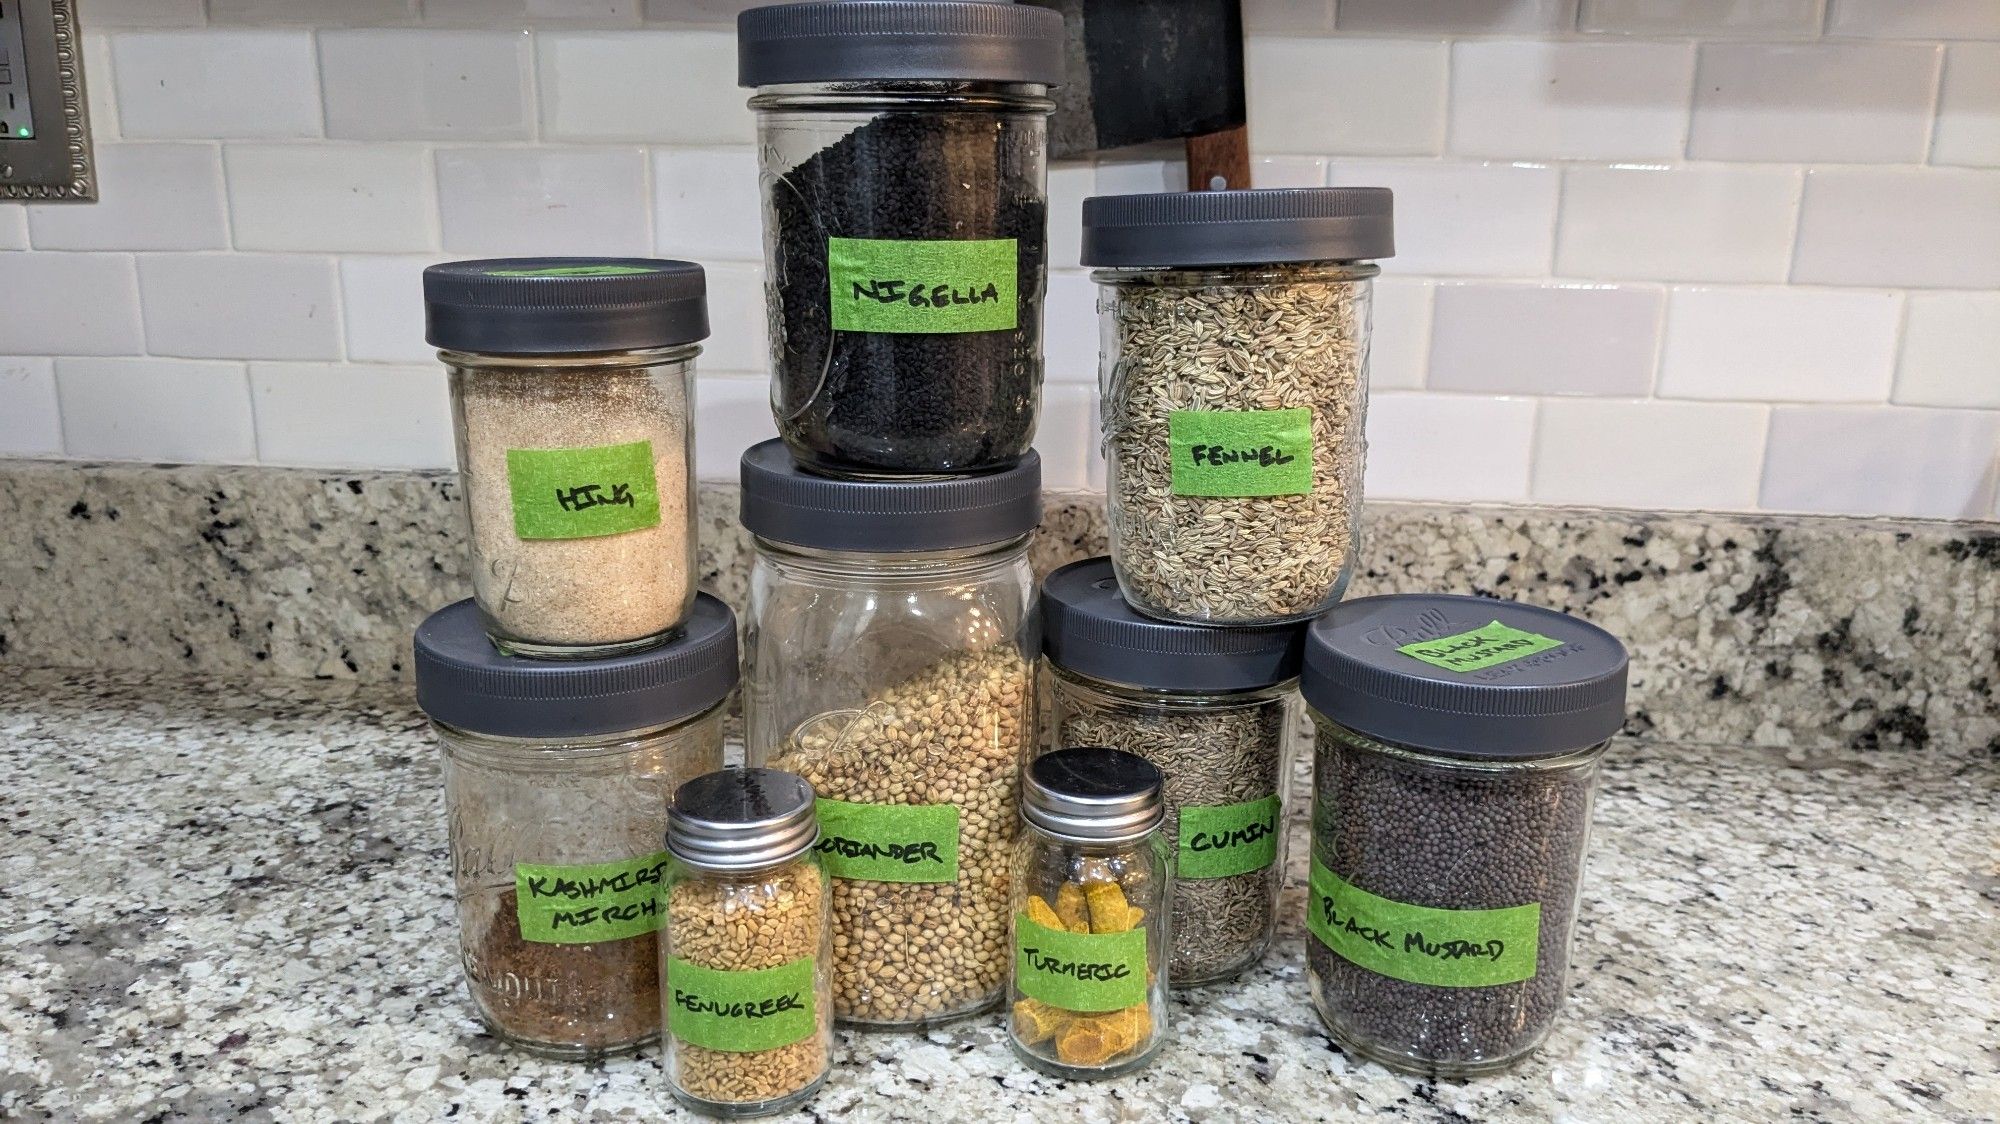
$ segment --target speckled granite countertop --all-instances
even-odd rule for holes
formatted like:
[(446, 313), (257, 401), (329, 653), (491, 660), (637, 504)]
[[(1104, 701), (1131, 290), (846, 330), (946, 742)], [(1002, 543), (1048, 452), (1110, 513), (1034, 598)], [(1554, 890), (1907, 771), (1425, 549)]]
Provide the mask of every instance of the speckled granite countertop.
[[(1101, 1085), (1062, 1084), (1021, 1069), (987, 1022), (921, 1037), (842, 1035), (837, 1075), (813, 1106), (815, 1118), (847, 1121), (1252, 1120), (1992, 1120), (2000, 1116), (2000, 762), (1986, 756), (1836, 752), (1788, 760), (1779, 752), (1630, 742), (1614, 750), (1601, 803), (1568, 1011), (1543, 1053), (1512, 1074), (1458, 1086), (1406, 1079), (1341, 1053), (1321, 1032), (1304, 999), (1301, 925), (1293, 919), (1266, 965), (1239, 983), (1178, 996), (1174, 1043), (1143, 1073)], [(435, 757), (426, 730), (398, 687), (232, 682), (0, 670), (0, 752), (9, 782), (1, 802), (0, 1119), (158, 1121), (636, 1120), (669, 1117), (654, 1053), (591, 1068), (538, 1060), (499, 1048), (469, 1016), (456, 965)], [(1295, 870), (1286, 913), (1302, 909)]]

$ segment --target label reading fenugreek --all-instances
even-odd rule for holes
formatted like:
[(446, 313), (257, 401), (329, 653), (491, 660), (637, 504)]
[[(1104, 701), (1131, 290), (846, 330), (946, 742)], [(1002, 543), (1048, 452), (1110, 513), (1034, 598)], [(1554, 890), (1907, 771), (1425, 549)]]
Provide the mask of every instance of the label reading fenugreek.
[(907, 883), (950, 883), (958, 880), (959, 809), (953, 805), (902, 805), (854, 803), (821, 797), (816, 802), (816, 812), (822, 836), (817, 846), (831, 877), (850, 880)]
[(750, 970), (717, 970), (676, 957), (669, 958), (667, 969), (667, 1020), (669, 1033), (682, 1042), (712, 1050), (743, 1053), (769, 1050), (799, 1042), (817, 1031), (814, 983), (814, 960), (809, 955), (780, 966)]
[(1015, 329), (1018, 317), (1018, 243), (1016, 239), (960, 240), (890, 240), (834, 237), (828, 243), (832, 327), (836, 330), (877, 333), (951, 334)]
[(517, 916), (522, 939), (534, 943), (572, 944), (619, 940), (656, 931), (660, 924), (659, 892), (668, 857), (664, 850), (647, 856), (601, 864), (573, 865), (516, 864)]
[(1174, 410), (1169, 417), (1172, 494), (1184, 496), (1242, 497), (1310, 494), (1313, 486), (1312, 409), (1303, 407), (1277, 410), (1233, 411)]
[(1399, 646), (1397, 651), (1441, 669), (1463, 674), (1490, 668), (1561, 646), (1563, 641), (1507, 626), (1495, 620), (1487, 626), (1434, 640), (1419, 641)]
[(1276, 794), (1259, 800), (1212, 806), (1182, 805), (1178, 817), (1178, 853), (1176, 876), (1182, 879), (1210, 879), (1228, 877), (1266, 869), (1276, 861), (1280, 799)]
[(516, 536), (523, 540), (575, 539), (613, 535), (655, 527), (661, 518), (652, 445), (649, 440), (622, 444), (566, 449), (509, 449), (505, 452)]
[(1315, 857), (1310, 866), (1308, 928), (1329, 950), (1363, 969), (1406, 982), (1445, 987), (1480, 987), (1519, 982), (1535, 977), (1541, 908), (1538, 903), (1492, 909), (1451, 910), (1413, 905), (1374, 895), (1341, 879)]
[(1090, 1013), (1120, 1010), (1147, 1001), (1146, 933), (1143, 927), (1122, 932), (1096, 934), (1059, 931), (1033, 921), (1025, 912), (1015, 914), (1015, 981), (1021, 993), (1063, 1010)]

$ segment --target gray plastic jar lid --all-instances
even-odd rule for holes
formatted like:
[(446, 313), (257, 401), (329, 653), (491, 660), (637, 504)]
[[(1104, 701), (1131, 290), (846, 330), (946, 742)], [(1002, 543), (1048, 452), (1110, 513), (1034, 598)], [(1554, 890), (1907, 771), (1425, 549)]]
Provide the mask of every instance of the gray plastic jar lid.
[(1082, 265), (1097, 267), (1162, 268), (1180, 266), (1374, 260), (1394, 256), (1392, 193), (1383, 187), (1340, 187), (1158, 193), (1088, 197), (1083, 204)]
[(489, 736), (552, 739), (582, 738), (654, 729), (692, 718), (724, 700), (738, 680), (735, 616), (723, 602), (706, 593), (698, 593), (680, 637), (645, 651), (592, 660), (537, 660), (505, 655), (496, 650), (485, 632), (474, 602), (468, 598), (431, 614), (417, 629), (413, 641), (417, 703), (432, 720), (451, 727)]
[(680, 785), (668, 810), (665, 848), (675, 857), (700, 870), (723, 872), (759, 870), (796, 859), (812, 848), (820, 835), (815, 812), (815, 794), (810, 784), (797, 774), (768, 768), (718, 769)]
[(687, 261), (637, 258), (539, 257), (458, 261), (428, 266), (423, 273), (427, 342), (442, 349), (494, 355), (551, 355), (648, 349), (695, 343), (709, 336), (704, 269)]
[(1040, 598), (1044, 654), (1057, 667), (1101, 681), (1144, 689), (1193, 692), (1226, 692), (1269, 688), (1296, 678), (1300, 672), (1306, 624), (1219, 628), (1166, 622), (1146, 617), (1133, 610), (1121, 595), (1110, 559), (1102, 557), (1071, 563), (1051, 573), (1043, 582)]
[(1155, 764), (1124, 750), (1092, 746), (1063, 748), (1038, 756), (1024, 773), (1022, 808), (1025, 821), (1060, 839), (1081, 842), (1126, 842), (1141, 837), (1163, 823), (1165, 812), (1163, 798), (1164, 774)]
[[(1555, 756), (1596, 745), (1616, 734), (1624, 722), (1628, 666), (1627, 650), (1611, 633), (1577, 618), (1545, 608), (1472, 596), (1415, 594), (1370, 597), (1342, 603), (1311, 623), (1300, 688), (1307, 702), (1326, 719), (1375, 740), (1473, 759), (1526, 759)], [(1522, 655), (1484, 666), (1449, 671), (1399, 649), (1489, 629), (1494, 624), (1556, 642), (1520, 641)]]
[(751, 446), (741, 457), (740, 522), (758, 538), (799, 547), (837, 551), (896, 553), (959, 549), (1003, 542), (1034, 531), (1041, 518), (1041, 463), (1033, 450), (1012, 467), (989, 474), (937, 480), (852, 480), (818, 476), (801, 468), (781, 441), (773, 439)]
[(758, 7), (741, 12), (737, 20), (739, 86), (755, 87), (795, 83), (883, 80), (977, 80), (1055, 85), (1063, 81), (1065, 32), (1061, 13), (1005, 0), (839, 0)]

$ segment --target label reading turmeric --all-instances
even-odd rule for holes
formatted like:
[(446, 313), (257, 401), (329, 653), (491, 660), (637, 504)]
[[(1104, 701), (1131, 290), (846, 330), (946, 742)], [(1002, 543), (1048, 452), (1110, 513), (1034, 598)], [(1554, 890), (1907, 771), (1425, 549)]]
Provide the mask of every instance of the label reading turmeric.
[(1065, 1011), (1084, 1013), (1115, 1011), (1147, 1001), (1146, 933), (1142, 927), (1120, 932), (1084, 933), (1060, 931), (1039, 923), (1023, 911), (1015, 915), (1015, 979), (1022, 994)]

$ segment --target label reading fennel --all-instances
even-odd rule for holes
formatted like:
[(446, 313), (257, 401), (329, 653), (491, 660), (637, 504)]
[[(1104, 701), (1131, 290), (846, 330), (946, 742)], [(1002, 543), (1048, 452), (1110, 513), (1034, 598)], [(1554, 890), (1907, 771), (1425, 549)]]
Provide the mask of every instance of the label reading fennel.
[(677, 957), (669, 957), (666, 984), (668, 993), (667, 1016), (669, 1032), (680, 1041), (712, 1050), (732, 1052), (758, 1052), (786, 1046), (811, 1036), (817, 1028), (812, 957), (806, 956), (783, 965), (763, 969), (730, 971), (708, 968)]
[(835, 330), (877, 333), (948, 334), (1015, 329), (1018, 315), (1018, 251), (1016, 239), (964, 240), (896, 240), (835, 238), (828, 242), (832, 326)]
[(1034, 921), (1025, 913), (1015, 914), (1016, 983), (1023, 994), (1063, 1010), (1088, 1014), (1119, 1010), (1147, 1001), (1146, 936), (1143, 928), (1123, 932), (1099, 934), (1073, 933), (1052, 929)]
[(1184, 805), (1179, 810), (1177, 876), (1182, 879), (1215, 879), (1264, 870), (1276, 862), (1280, 797), (1274, 794), (1263, 799), (1232, 804), (1208, 806)]
[(949, 883), (958, 880), (959, 809), (952, 805), (898, 805), (854, 803), (820, 797), (815, 804), (822, 836), (815, 849), (821, 854), (831, 877), (852, 880), (907, 883)]
[(652, 444), (648, 440), (623, 444), (570, 449), (510, 449), (505, 452), (516, 536), (523, 540), (549, 540), (599, 537), (646, 529), (660, 524), (660, 512)]
[(1308, 407), (1278, 410), (1232, 411), (1174, 410), (1169, 417), (1172, 494), (1185, 496), (1240, 497), (1308, 494), (1313, 488), (1312, 410)]
[(1457, 673), (1468, 673), (1500, 665), (1563, 645), (1562, 641), (1503, 625), (1497, 620), (1481, 628), (1434, 640), (1419, 641), (1399, 646), (1398, 651), (1436, 667)]
[(656, 931), (660, 923), (659, 891), (669, 856), (664, 850), (644, 857), (593, 865), (516, 864), (517, 916), (522, 939), (538, 943), (569, 944), (619, 940)]
[(1315, 857), (1311, 865), (1307, 925), (1315, 937), (1335, 954), (1364, 969), (1406, 982), (1445, 987), (1482, 987), (1524, 981), (1535, 977), (1541, 908), (1538, 903), (1495, 909), (1454, 910), (1417, 906), (1377, 896), (1343, 881)]

